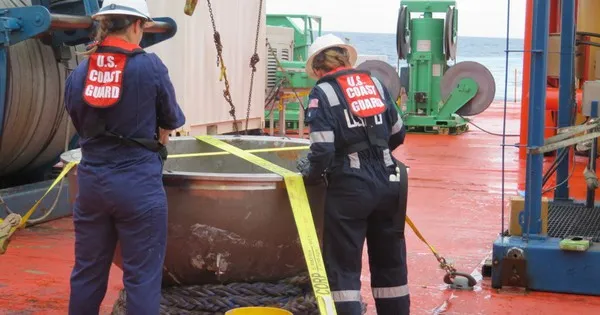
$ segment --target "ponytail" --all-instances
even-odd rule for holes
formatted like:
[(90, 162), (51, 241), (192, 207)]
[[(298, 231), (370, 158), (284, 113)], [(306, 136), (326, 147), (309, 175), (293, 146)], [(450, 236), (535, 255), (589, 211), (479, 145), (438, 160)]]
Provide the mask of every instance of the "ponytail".
[(146, 20), (136, 16), (122, 15), (106, 15), (98, 18), (94, 34), (94, 40), (92, 44), (88, 46), (86, 51), (78, 54), (88, 56), (96, 52), (98, 45), (102, 43), (108, 35), (124, 34), (129, 26), (135, 24), (138, 20), (142, 21), (140, 26), (143, 28)]
[(350, 67), (351, 64), (347, 50), (339, 47), (333, 47), (323, 51), (316, 56), (315, 57), (312, 65), (313, 69), (320, 70), (327, 72), (333, 71), (335, 69), (341, 67)]

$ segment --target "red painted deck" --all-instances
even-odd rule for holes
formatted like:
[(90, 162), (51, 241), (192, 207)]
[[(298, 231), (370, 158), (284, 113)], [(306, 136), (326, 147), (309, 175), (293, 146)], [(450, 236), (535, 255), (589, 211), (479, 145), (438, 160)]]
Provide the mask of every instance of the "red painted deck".
[[(490, 253), (492, 243), (501, 229), (501, 137), (486, 134), (473, 127), (469, 133), (458, 136), (409, 135), (406, 144), (394, 153), (410, 166), (409, 215), (429, 241), (448, 259), (453, 260), (461, 271), (471, 272), (480, 269), (480, 263)], [(22, 231), (15, 236), (7, 253), (0, 258), (0, 314), (65, 314), (69, 293), (68, 280), (73, 261), (73, 229), (70, 219), (63, 219)], [(486, 279), (470, 292), (446, 290), (442, 280), (443, 275), (435, 259), (407, 227), (409, 266), (409, 277), (412, 299), (412, 314), (567, 314), (590, 315), (600, 313), (600, 298), (594, 297), (540, 293), (518, 294), (492, 291)], [(506, 193), (514, 195), (518, 186), (519, 164), (516, 148), (507, 147), (506, 152)], [(492, 132), (500, 133), (502, 125), (502, 106), (495, 105), (486, 112), (475, 119), (474, 123)], [(102, 309), (108, 314), (122, 284), (120, 270), (113, 268), (108, 293)], [(508, 134), (519, 133), (519, 110), (515, 104), (509, 104)], [(369, 303), (369, 315), (375, 314), (370, 292), (367, 262), (364, 258), (363, 288), (364, 294)], [(572, 190), (579, 189), (582, 197), (580, 168), (572, 178)], [(507, 145), (520, 141), (518, 137), (507, 138)]]

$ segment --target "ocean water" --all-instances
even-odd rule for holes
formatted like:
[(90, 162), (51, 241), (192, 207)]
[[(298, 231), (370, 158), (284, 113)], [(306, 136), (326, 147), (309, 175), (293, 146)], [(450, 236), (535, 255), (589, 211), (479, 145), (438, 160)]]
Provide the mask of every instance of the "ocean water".
[[(506, 39), (496, 38), (459, 37), (458, 42), (456, 62), (465, 61), (473, 61), (478, 62), (487, 67), (494, 77), (496, 84), (496, 92), (495, 99), (504, 101), (506, 89), (506, 99), (511, 102), (515, 100), (515, 93), (517, 102), (521, 97), (522, 63), (523, 53), (519, 52), (509, 52), (508, 57), (508, 67), (506, 67)], [(398, 66), (398, 62), (396, 50), (396, 36), (393, 34), (377, 34), (361, 33), (339, 32), (323, 32), (323, 34), (332, 33), (342, 38), (348, 38), (353, 45), (357, 48), (359, 54), (364, 55), (384, 55), (388, 56), (388, 62), (394, 66)], [(509, 50), (523, 51), (523, 39), (511, 39), (509, 42)], [(400, 63), (400, 67), (406, 66), (406, 62), (403, 59)], [(449, 65), (453, 65), (452, 60)], [(504, 81), (508, 77), (507, 83)], [(508, 75), (505, 74), (508, 69)], [(505, 90), (505, 82), (507, 87)]]

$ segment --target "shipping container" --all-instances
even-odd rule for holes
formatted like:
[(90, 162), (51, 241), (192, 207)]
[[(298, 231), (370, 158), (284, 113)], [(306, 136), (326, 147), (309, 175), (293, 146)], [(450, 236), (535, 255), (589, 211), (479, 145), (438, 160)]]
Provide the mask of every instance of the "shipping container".
[[(149, 8), (152, 16), (166, 16), (174, 19), (178, 26), (177, 34), (171, 39), (151, 47), (147, 51), (156, 53), (167, 66), (177, 94), (177, 99), (185, 113), (187, 120), (185, 126), (180, 130), (181, 134), (195, 135), (228, 133), (233, 131), (233, 119), (229, 113), (230, 106), (223, 96), (226, 82), (220, 80), (221, 71), (217, 63), (217, 52), (213, 36), (213, 29), (207, 1), (199, 1), (193, 16), (185, 15), (183, 9), (184, 1), (148, 0)], [(245, 130), (249, 93), (252, 92), (248, 123), (248, 130), (263, 128), (264, 122), (264, 105), (267, 55), (266, 54), (266, 9), (264, 0), (261, 9), (259, 0), (212, 0), (211, 4), (216, 28), (220, 35), (223, 48), (222, 54), (230, 87), (231, 98), (235, 108), (235, 114), (240, 132)], [(250, 60), (254, 52), (256, 38), (257, 23), (261, 23), (258, 35), (257, 53), (260, 59), (256, 67), (252, 91), (250, 91), (250, 81), (251, 75)]]

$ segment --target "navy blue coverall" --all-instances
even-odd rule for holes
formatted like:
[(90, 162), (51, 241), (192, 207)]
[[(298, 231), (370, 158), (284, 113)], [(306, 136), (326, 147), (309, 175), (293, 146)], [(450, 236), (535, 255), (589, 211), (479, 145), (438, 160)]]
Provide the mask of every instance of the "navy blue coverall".
[(107, 130), (126, 137), (154, 139), (158, 127), (169, 130), (177, 129), (185, 124), (185, 117), (176, 100), (175, 93), (167, 69), (157, 55), (144, 52), (138, 47), (119, 39), (108, 37), (118, 50), (134, 48), (140, 52), (129, 57), (122, 74), (122, 93), (118, 102), (110, 108), (93, 108), (84, 101), (85, 86), (88, 75), (88, 59), (82, 62), (67, 78), (65, 92), (65, 105), (80, 136), (82, 158), (77, 170), (79, 190), (74, 206), (75, 248), (75, 265), (72, 272), (69, 315), (97, 315), (106, 292), (109, 273), (117, 241), (119, 241), (123, 258), (123, 280), (127, 295), (128, 314), (151, 315), (158, 314), (161, 297), (162, 271), (166, 247), (167, 219), (167, 200), (162, 181), (163, 161), (158, 153), (139, 146), (127, 145), (110, 137), (88, 137), (86, 133), (90, 126), (97, 126), (98, 120), (102, 116)]
[(391, 155), (392, 151), (404, 142), (405, 128), (388, 91), (376, 78), (371, 77), (387, 109), (382, 114), (367, 118), (357, 117), (351, 112), (343, 91), (336, 78), (347, 74), (361, 73), (354, 69), (339, 69), (319, 79), (310, 94), (306, 120), (310, 127), (311, 146), (309, 155), (310, 167), (305, 179), (308, 184), (319, 180), (324, 172), (328, 183), (325, 208), (324, 229), (324, 260), (338, 315), (361, 315), (360, 281), (363, 246), (366, 237), (368, 248), (372, 290), (378, 315), (409, 315), (409, 295), (407, 283), (406, 249), (404, 235), (405, 202), (401, 202), (399, 183), (390, 181), (390, 174), (396, 174), (396, 162)]

